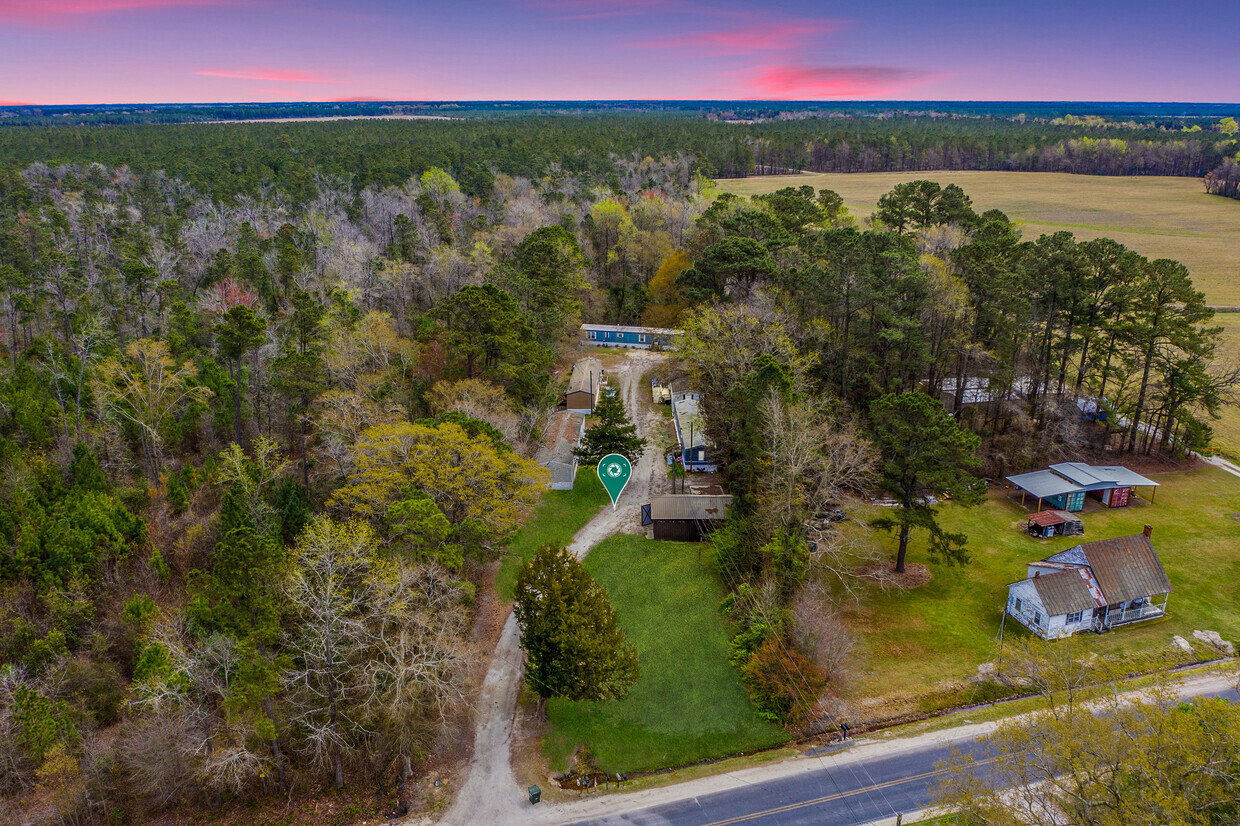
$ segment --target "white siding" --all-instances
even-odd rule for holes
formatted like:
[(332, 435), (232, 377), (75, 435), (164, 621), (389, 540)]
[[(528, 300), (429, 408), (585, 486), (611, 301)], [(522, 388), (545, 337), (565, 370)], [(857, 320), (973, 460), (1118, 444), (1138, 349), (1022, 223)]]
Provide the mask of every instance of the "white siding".
[[(1067, 621), (1068, 615), (1064, 614), (1048, 616), (1031, 579), (1009, 585), (1007, 612), (1041, 638), (1050, 640), (1066, 638), (1078, 632), (1091, 630), (1093, 610), (1083, 610), (1079, 620), (1071, 623)], [(1018, 598), (1021, 603), (1020, 609), (1015, 608)], [(1041, 623), (1035, 621), (1040, 614)]]
[[(1007, 612), (1038, 636), (1046, 638), (1046, 629), (1049, 618), (1032, 582), (1027, 579), (1009, 586)], [(1040, 615), (1041, 623), (1035, 620)], [(1020, 606), (1016, 607), (1019, 600)]]

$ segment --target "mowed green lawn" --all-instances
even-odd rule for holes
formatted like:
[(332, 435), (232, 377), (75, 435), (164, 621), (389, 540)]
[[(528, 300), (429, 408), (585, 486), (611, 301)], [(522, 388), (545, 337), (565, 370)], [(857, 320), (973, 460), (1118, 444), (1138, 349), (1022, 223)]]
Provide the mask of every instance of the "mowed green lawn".
[[(1024, 578), (1025, 564), (1076, 545), (1082, 538), (1032, 539), (1022, 530), (1023, 516), (1037, 506), (1023, 507), (997, 489), (984, 504), (970, 510), (947, 504), (941, 513), (946, 529), (968, 533), (973, 561), (959, 568), (929, 562), (923, 535), (915, 538), (908, 561), (930, 564), (933, 581), (911, 591), (870, 589), (859, 603), (846, 604), (846, 616), (858, 636), (858, 677), (854, 697), (926, 698), (922, 707), (937, 705), (930, 695), (953, 691), (952, 685), (977, 673), (978, 666), (997, 657), (1000, 621), (1009, 583)], [(1153, 540), (1173, 587), (1166, 618), (1115, 630), (1107, 635), (1083, 634), (1073, 638), (1082, 658), (1094, 652), (1131, 670), (1178, 655), (1169, 642), (1175, 633), (1197, 644), (1203, 659), (1210, 652), (1192, 639), (1194, 629), (1213, 630), (1240, 643), (1240, 479), (1211, 466), (1197, 471), (1153, 475), (1161, 485), (1153, 503), (1112, 510), (1091, 508), (1082, 515), (1088, 541), (1139, 533), (1146, 522), (1154, 527)], [(1006, 642), (1032, 638), (1016, 622), (1006, 623)], [(883, 535), (883, 549), (894, 556), (894, 541)]]
[(509, 543), (496, 580), (497, 593), (505, 601), (511, 601), (518, 572), (541, 546), (548, 544), (566, 547), (578, 531), (610, 500), (597, 475), (594, 466), (580, 466), (572, 491), (547, 491), (531, 517), (521, 528)]
[(693, 543), (656, 542), (632, 535), (616, 535), (599, 544), (586, 558), (585, 566), (606, 589), (628, 639), (639, 649), (641, 677), (624, 700), (592, 702), (549, 701), (544, 751), (555, 771), (566, 770), (573, 751), (580, 745), (590, 745), (604, 770), (633, 772), (678, 765), (774, 745), (788, 739), (782, 728), (757, 717), (735, 670), (727, 663), (728, 628), (716, 609), (724, 591), (715, 574), (698, 557), (706, 548)]

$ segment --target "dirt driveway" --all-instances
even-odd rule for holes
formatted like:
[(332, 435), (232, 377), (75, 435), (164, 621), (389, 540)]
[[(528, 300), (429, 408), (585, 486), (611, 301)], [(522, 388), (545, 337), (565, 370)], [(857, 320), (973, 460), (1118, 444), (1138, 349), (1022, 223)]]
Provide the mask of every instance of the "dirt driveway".
[[(528, 807), (524, 789), (517, 786), (510, 759), (514, 714), (524, 674), (518, 627), (514, 616), (509, 614), (486, 676), (477, 704), (474, 758), (464, 784), (453, 805), (440, 823), (456, 826), (482, 825), (501, 826), (519, 819)], [(641, 376), (665, 358), (661, 353), (631, 349), (622, 362), (610, 371), (609, 380), (621, 395), (630, 416), (642, 436), (653, 435), (634, 468), (633, 475), (615, 510), (606, 506), (576, 534), (568, 549), (581, 558), (606, 537), (621, 533), (644, 534), (640, 521), (640, 505), (648, 503), (651, 495), (671, 490), (660, 441), (666, 419), (648, 405), (649, 391)]]

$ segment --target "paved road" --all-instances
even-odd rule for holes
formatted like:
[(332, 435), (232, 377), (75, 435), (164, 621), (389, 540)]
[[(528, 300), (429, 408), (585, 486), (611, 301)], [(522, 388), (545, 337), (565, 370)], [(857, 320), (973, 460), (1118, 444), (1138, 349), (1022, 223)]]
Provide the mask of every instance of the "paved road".
[[(984, 768), (986, 756), (976, 741), (934, 746), (861, 761), (842, 759), (848, 752), (841, 748), (829, 750), (815, 758), (822, 767), (801, 774), (618, 814), (576, 821), (572, 826), (662, 826), (679, 825), (710, 826), (745, 824), (752, 826), (791, 826), (827, 824), (834, 826), (854, 826), (925, 809), (933, 804), (933, 790), (942, 772), (935, 766), (948, 758), (953, 750), (972, 755)], [(1202, 696), (1226, 696), (1234, 703), (1240, 700), (1235, 690), (1203, 692)]]
[[(601, 826), (665, 826), (669, 824), (693, 824), (715, 826), (727, 824), (776, 824), (790, 826), (797, 824), (864, 824), (900, 813), (912, 813), (932, 805), (932, 788), (940, 773), (935, 765), (949, 757), (951, 748), (943, 746), (857, 763), (836, 763), (829, 754), (818, 757), (822, 768), (804, 775), (646, 809), (577, 823)], [(983, 760), (979, 745), (975, 743), (963, 745), (960, 750)]]

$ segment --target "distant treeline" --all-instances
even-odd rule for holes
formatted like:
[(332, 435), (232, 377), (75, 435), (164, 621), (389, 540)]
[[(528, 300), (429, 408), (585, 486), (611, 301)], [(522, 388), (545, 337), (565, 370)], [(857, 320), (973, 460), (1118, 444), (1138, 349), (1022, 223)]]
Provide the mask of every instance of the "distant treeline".
[(642, 113), (721, 117), (726, 119), (759, 120), (813, 117), (885, 117), (916, 116), (986, 118), (1043, 121), (1076, 117), (1107, 122), (1142, 122), (1156, 128), (1178, 129), (1195, 125), (1205, 126), (1240, 109), (1240, 105), (1191, 103), (981, 101), (832, 101), (661, 101), (619, 100), (611, 101), (385, 101), (182, 103), (136, 104), (28, 105), (0, 106), (0, 126), (38, 126), (183, 123), (224, 120), (391, 115), (396, 114), (446, 115), (465, 118), (500, 118), (532, 116)]
[(1108, 122), (1106, 126), (986, 117), (801, 117), (744, 124), (667, 112), (659, 113), (479, 118), (448, 121), (330, 121), (319, 123), (276, 123), (22, 127), (0, 129), (0, 165), (96, 163), (142, 172), (162, 170), (217, 200), (281, 189), (297, 204), (312, 199), (323, 176), (344, 179), (355, 193), (369, 186), (398, 185), (434, 166), (449, 170), (468, 194), (488, 197), (495, 172), (539, 179), (550, 172), (571, 174), (615, 190), (620, 162), (642, 157), (690, 159), (693, 170), (709, 177), (734, 177), (801, 170), (841, 172), (926, 171), (939, 169), (1053, 171), (1087, 174), (1204, 176), (1240, 150), (1234, 135), (1200, 128), (1189, 132), (1163, 125)]

